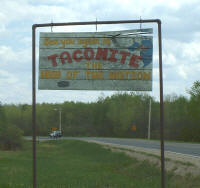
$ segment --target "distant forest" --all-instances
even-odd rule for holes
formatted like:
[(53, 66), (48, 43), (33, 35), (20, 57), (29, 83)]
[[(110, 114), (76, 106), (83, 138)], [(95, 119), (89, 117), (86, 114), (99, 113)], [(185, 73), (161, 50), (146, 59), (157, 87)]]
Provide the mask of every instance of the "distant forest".
[[(160, 121), (160, 103), (147, 94), (133, 92), (131, 93), (119, 93), (109, 97), (100, 97), (97, 102), (88, 103), (76, 102), (65, 102), (61, 104), (48, 104), (50, 103), (37, 104), (37, 134), (47, 136), (51, 131), (51, 127), (59, 127), (59, 111), (54, 109), (62, 108), (62, 128), (64, 136), (82, 136), (113, 137), (140, 138), (147, 138), (148, 128), (149, 106), (150, 98), (151, 100), (151, 139), (159, 139)], [(165, 139), (170, 140), (176, 140), (200, 142), (200, 82), (196, 80), (188, 92), (190, 97), (171, 95), (164, 96), (164, 125)], [(5, 124), (14, 125), (22, 130), (23, 130), (24, 135), (32, 135), (32, 106), (27, 104), (21, 104), (17, 105), (9, 104), (0, 104), (0, 126)], [(131, 127), (136, 126), (134, 131)], [(0, 131), (3, 131), (2, 127)]]

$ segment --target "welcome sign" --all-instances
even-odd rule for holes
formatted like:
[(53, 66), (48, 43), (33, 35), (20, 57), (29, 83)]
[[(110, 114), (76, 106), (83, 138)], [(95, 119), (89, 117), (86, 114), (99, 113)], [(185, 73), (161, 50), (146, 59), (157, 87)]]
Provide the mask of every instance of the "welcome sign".
[(140, 30), (127, 30), (123, 31), (101, 32), (57, 33), (40, 33), (39, 66), (39, 89), (56, 90), (110, 90), (133, 91), (152, 91), (152, 58), (153, 50), (152, 29), (142, 29)]

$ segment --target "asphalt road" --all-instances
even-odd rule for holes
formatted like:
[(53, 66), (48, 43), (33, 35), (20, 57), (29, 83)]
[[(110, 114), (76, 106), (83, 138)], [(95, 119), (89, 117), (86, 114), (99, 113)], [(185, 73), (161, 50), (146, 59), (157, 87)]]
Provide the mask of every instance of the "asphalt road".
[[(132, 146), (145, 148), (152, 149), (156, 149), (160, 150), (160, 143), (159, 141), (155, 141), (138, 139), (134, 139), (116, 138), (106, 138), (88, 137), (63, 137), (60, 139), (75, 139), (89, 141), (91, 140), (101, 142), (107, 143), (118, 144), (128, 146)], [(200, 157), (200, 144), (183, 143), (169, 142), (165, 142), (165, 151), (167, 151), (184, 154), (186, 155), (190, 155), (198, 157)], [(42, 140), (47, 140), (50, 138), (46, 137), (39, 137), (41, 141)]]

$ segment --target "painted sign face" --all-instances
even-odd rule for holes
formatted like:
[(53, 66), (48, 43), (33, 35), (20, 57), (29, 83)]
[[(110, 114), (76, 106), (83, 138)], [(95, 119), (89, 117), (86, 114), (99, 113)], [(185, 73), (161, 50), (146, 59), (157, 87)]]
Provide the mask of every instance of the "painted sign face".
[(152, 33), (152, 29), (144, 29), (142, 30), (131, 30), (107, 32), (98, 32), (92, 33), (88, 32), (74, 33), (40, 33), (40, 44), (39, 67), (39, 89), (64, 90), (113, 90), (136, 91), (152, 91), (152, 55), (153, 51), (152, 36), (148, 35)]

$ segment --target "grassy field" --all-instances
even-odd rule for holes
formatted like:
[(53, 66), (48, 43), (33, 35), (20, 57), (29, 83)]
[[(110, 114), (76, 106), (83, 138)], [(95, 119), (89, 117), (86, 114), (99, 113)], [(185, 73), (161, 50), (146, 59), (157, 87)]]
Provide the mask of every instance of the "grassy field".
[[(109, 149), (105, 149), (96, 144), (72, 140), (53, 140), (46, 142), (40, 142), (37, 146), (37, 172), (38, 188), (160, 188), (160, 169), (156, 168), (146, 161), (142, 162), (128, 157), (122, 153), (112, 153)], [(23, 151), (12, 152), (10, 151), (0, 151), (0, 188), (32, 188), (32, 153), (31, 142), (26, 141)], [(167, 187), (172, 188), (200, 188), (200, 182), (199, 178), (194, 178), (191, 176), (183, 177), (174, 175), (173, 173), (167, 174)]]

